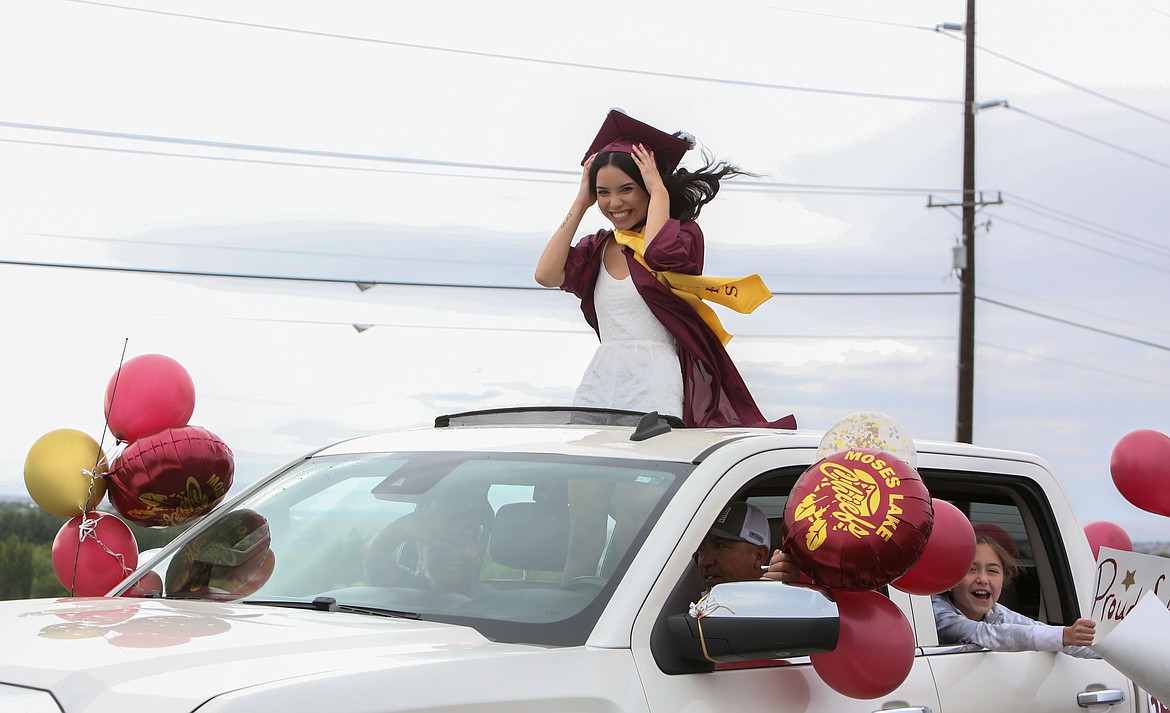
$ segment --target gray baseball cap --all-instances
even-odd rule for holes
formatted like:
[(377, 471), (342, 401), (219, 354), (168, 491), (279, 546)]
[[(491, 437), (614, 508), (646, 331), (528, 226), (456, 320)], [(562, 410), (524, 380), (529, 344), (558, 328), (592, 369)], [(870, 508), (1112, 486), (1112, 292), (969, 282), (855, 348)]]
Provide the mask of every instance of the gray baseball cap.
[(736, 501), (725, 507), (710, 529), (710, 534), (727, 539), (740, 540), (770, 548), (770, 529), (767, 516), (759, 509), (744, 502)]

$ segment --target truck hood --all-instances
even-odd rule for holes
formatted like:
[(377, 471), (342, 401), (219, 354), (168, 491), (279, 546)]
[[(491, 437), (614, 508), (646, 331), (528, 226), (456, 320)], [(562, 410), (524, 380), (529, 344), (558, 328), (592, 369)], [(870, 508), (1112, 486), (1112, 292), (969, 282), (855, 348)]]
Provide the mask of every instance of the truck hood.
[(530, 650), (531, 647), (492, 643), (470, 627), (345, 613), (195, 601), (115, 598), (73, 598), (0, 602), (0, 666), (0, 682), (51, 691), (66, 711), (190, 711), (218, 694), (270, 682), (342, 670), (370, 670)]

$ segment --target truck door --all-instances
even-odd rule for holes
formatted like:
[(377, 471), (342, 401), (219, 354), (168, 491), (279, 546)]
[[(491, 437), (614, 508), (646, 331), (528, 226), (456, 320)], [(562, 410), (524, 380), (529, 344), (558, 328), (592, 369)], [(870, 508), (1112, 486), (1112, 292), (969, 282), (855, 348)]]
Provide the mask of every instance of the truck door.
[[(686, 612), (688, 605), (700, 596), (701, 585), (693, 556), (707, 531), (728, 502), (741, 498), (763, 509), (770, 519), (781, 517), (786, 494), (807, 465), (807, 456), (782, 451), (754, 456), (730, 469), (695, 509), (693, 517), (670, 556), (638, 616), (632, 634), (632, 651), (652, 713), (698, 712), (729, 713), (764, 710), (774, 713), (818, 712), (867, 713), (881, 709), (897, 709), (908, 713), (941, 710), (928, 662), (919, 650), (908, 678), (894, 692), (875, 700), (856, 700), (838, 694), (821, 680), (807, 657), (713, 665), (685, 672), (671, 669), (661, 647), (670, 645), (653, 632), (666, 616)], [(910, 596), (890, 589), (891, 599), (910, 617)], [(779, 586), (763, 582), (760, 586)]]
[[(1019, 574), (1003, 587), (999, 603), (1034, 620), (1057, 626), (1070, 624), (1082, 615), (1077, 593), (1092, 583), (1078, 581), (1088, 573), (1072, 571), (1061, 525), (1067, 531), (1072, 513), (1056, 511), (1041, 486), (1032, 480), (991, 472), (933, 472), (920, 466), (919, 470), (934, 498), (943, 497), (968, 515), (978, 533), (994, 538), (1022, 566)], [(991, 710), (1024, 710), (1037, 713), (1083, 710), (1116, 713), (1136, 710), (1131, 682), (1102, 659), (1084, 659), (1053, 651), (988, 651), (977, 645), (939, 641), (937, 632), (921, 625), (918, 640), (933, 673), (944, 713), (964, 713)], [(913, 606), (921, 621), (933, 621), (930, 597), (913, 597)]]

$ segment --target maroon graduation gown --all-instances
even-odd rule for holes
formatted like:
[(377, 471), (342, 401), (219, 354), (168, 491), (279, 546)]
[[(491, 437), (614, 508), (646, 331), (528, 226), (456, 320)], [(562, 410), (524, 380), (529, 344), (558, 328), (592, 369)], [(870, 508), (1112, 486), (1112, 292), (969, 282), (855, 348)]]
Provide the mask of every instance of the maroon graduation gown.
[[(723, 345), (692, 308), (675, 295), (638, 261), (630, 248), (623, 247), (634, 284), (651, 311), (674, 337), (677, 343), (684, 388), (682, 420), (690, 427), (727, 427), (744, 426), (796, 429), (796, 419), (791, 415), (769, 422), (761, 413), (742, 378)], [(644, 258), (651, 269), (701, 275), (704, 259), (704, 243), (701, 228), (693, 221), (684, 223), (671, 219), (648, 245)], [(598, 325), (594, 300), (594, 289), (602, 264), (600, 252), (613, 231), (603, 230), (582, 238), (570, 249), (565, 268), (565, 281), (560, 288), (581, 298), (581, 309), (589, 325), (598, 333)]]

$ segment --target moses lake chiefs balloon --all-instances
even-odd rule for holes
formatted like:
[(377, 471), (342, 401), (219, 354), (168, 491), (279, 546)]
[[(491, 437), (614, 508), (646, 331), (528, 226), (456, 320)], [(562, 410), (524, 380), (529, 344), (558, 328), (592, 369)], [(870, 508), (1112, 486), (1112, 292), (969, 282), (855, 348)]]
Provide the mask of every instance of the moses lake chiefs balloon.
[(218, 436), (197, 425), (165, 430), (135, 441), (116, 457), (110, 471), (108, 494), (113, 507), (126, 519), (144, 526), (169, 526), (181, 524), (207, 513), (224, 498), (232, 483), (234, 472), (234, 459), (230, 450)]
[(783, 547), (802, 571), (818, 584), (849, 591), (871, 590), (888, 584), (908, 570), (923, 551), (932, 526), (933, 512), (929, 493), (915, 469), (905, 462), (883, 451), (863, 448), (853, 448), (829, 455), (808, 468), (796, 482), (788, 498), (783, 517)]

